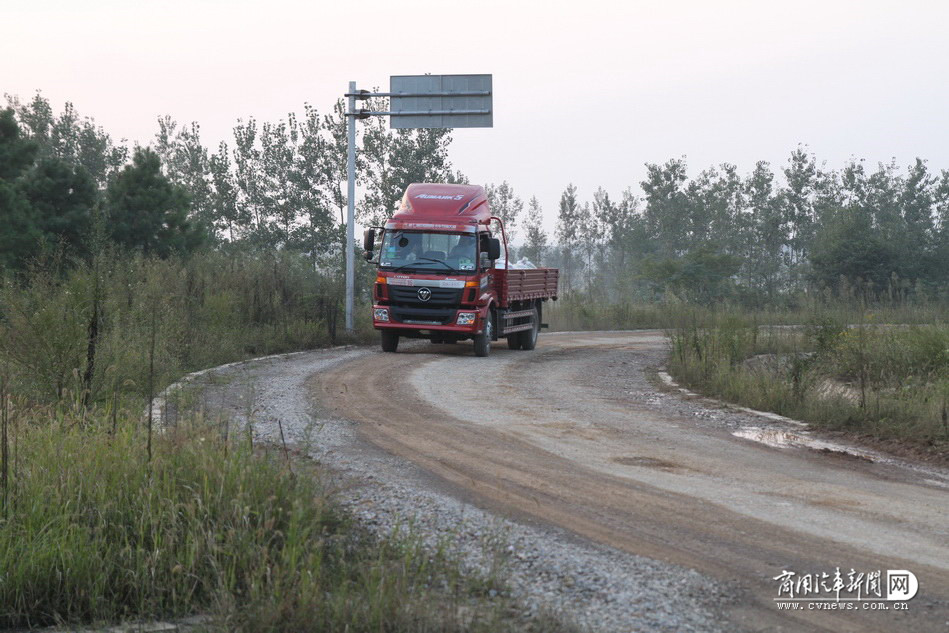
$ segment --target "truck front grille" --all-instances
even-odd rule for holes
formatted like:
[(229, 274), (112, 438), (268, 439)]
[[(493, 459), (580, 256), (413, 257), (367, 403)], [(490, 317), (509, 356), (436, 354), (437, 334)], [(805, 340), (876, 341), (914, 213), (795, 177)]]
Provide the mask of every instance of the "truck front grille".
[(421, 301), (418, 292), (422, 286), (407, 287), (401, 286), (389, 285), (388, 289), (390, 300), (396, 303), (403, 304), (409, 304), (420, 307), (431, 306), (441, 306), (450, 305), (456, 307), (460, 305), (461, 299), (462, 289), (455, 289), (431, 287), (427, 287), (431, 294), (428, 301)]

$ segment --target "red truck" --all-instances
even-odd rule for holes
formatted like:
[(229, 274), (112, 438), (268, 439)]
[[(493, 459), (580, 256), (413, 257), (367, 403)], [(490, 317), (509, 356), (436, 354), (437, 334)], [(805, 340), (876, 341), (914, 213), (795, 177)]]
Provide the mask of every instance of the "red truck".
[[(448, 184), (411, 184), (403, 196), (400, 207), (384, 226), (366, 229), (364, 236), (365, 259), (377, 262), (378, 270), (373, 290), (373, 325), (381, 334), (381, 348), (387, 352), (396, 352), (400, 337), (429, 339), (434, 343), (453, 343), (473, 338), (475, 354), (482, 357), (489, 354), (492, 342), (504, 336), (510, 349), (534, 350), (542, 323), (543, 303), (549, 299), (557, 300), (559, 270), (550, 268), (514, 269), (508, 262), (507, 242), (502, 221), (491, 213), (489, 202), (483, 186)], [(496, 266), (503, 244), (490, 230), (496, 225), (503, 241), (504, 267)], [(381, 242), (377, 261), (374, 253), (378, 236)]]

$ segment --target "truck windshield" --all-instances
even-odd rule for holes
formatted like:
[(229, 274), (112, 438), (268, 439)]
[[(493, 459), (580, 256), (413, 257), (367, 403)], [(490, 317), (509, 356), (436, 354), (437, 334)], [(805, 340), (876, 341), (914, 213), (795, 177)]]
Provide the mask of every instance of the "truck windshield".
[(414, 270), (428, 272), (453, 272), (470, 273), (476, 269), (476, 242), (473, 234), (436, 233), (413, 231), (386, 231), (383, 239), (379, 264), (381, 268), (389, 269)]

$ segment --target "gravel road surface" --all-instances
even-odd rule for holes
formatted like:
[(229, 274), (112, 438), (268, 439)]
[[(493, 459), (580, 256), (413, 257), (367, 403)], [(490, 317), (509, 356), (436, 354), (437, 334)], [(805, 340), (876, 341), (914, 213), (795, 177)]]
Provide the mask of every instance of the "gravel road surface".
[[(408, 520), (433, 543), (450, 534), (470, 566), (489, 570), (503, 558), (503, 573), (524, 606), (525, 614), (548, 607), (599, 631), (825, 630), (830, 631), (949, 631), (949, 472), (794, 445), (775, 447), (748, 439), (747, 428), (783, 431), (782, 423), (685, 395), (662, 385), (655, 375), (666, 355), (666, 342), (659, 331), (544, 334), (535, 352), (507, 350), (501, 342), (487, 359), (474, 358), (470, 345), (405, 344), (396, 355), (359, 347), (299, 353), (225, 367), (200, 376), (207, 411), (222, 408), (237, 418), (252, 419), (257, 436), (279, 442), (281, 427), (287, 442), (310, 452), (337, 472), (342, 497), (364, 523), (383, 533)], [(905, 610), (779, 610), (775, 602), (780, 572), (833, 573), (838, 566), (843, 573), (907, 568), (919, 578), (919, 592)]]

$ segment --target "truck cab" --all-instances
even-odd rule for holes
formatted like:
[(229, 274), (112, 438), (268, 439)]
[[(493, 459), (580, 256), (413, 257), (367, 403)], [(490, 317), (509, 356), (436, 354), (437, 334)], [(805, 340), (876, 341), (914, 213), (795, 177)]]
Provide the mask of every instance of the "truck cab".
[[(453, 343), (472, 338), (477, 356), (487, 356), (492, 342), (504, 337), (512, 349), (534, 349), (541, 326), (542, 302), (557, 297), (557, 269), (512, 270), (507, 261), (507, 243), (502, 221), (492, 215), (484, 188), (476, 185), (438, 184), (412, 184), (407, 189), (395, 214), (381, 227), (368, 228), (364, 235), (365, 258), (377, 264), (377, 275), (373, 288), (373, 325), (381, 334), (382, 350), (395, 353), (400, 338), (426, 338), (435, 343)], [(495, 266), (503, 251), (504, 268)]]

